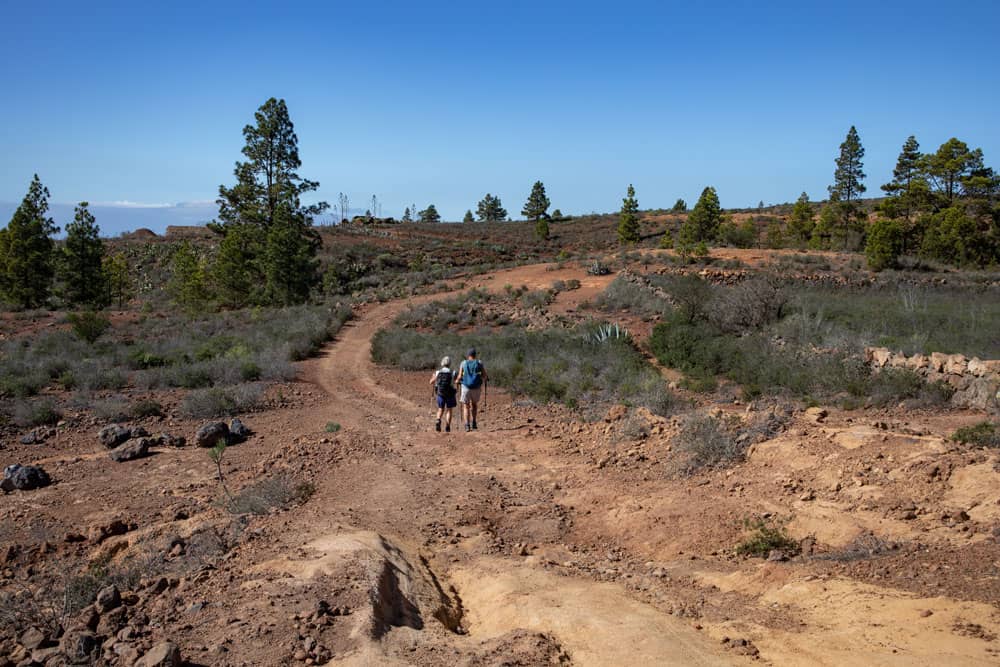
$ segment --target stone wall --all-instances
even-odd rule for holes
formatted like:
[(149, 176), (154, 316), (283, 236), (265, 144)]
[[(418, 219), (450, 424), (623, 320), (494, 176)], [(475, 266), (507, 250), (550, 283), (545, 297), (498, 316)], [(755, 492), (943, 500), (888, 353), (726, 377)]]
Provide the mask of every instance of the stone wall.
[(995, 413), (1000, 412), (1000, 360), (982, 360), (976, 357), (970, 359), (960, 354), (951, 354), (933, 353), (929, 355), (917, 354), (909, 356), (880, 347), (865, 349), (865, 359), (875, 369), (890, 368), (904, 368), (914, 371), (930, 382), (945, 382), (956, 390), (951, 402), (957, 406), (984, 410)]

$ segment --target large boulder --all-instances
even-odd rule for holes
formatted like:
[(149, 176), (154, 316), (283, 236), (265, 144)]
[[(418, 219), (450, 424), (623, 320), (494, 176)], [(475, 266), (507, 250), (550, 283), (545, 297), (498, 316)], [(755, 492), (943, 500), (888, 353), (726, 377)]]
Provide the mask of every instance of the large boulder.
[(150, 444), (149, 438), (142, 438), (137, 440), (131, 440), (113, 449), (109, 454), (112, 461), (121, 463), (147, 456)]
[(161, 642), (153, 647), (135, 663), (135, 667), (179, 667), (183, 664), (179, 647), (171, 642)]
[(249, 438), (252, 435), (253, 431), (249, 428), (238, 418), (234, 418), (229, 425), (229, 431), (230, 435), (229, 440), (229, 444), (235, 444), (243, 442)]
[(101, 429), (98, 434), (98, 438), (101, 444), (109, 449), (114, 448), (124, 443), (132, 437), (131, 430), (118, 424), (112, 424)]
[(61, 651), (69, 664), (78, 665), (87, 665), (94, 664), (100, 644), (99, 638), (92, 631), (74, 630), (63, 636), (60, 642)]
[(120, 606), (122, 602), (121, 594), (117, 587), (112, 584), (102, 589), (98, 592), (95, 600), (95, 604), (97, 608), (101, 613), (105, 613)]
[(199, 447), (210, 448), (215, 446), (220, 440), (228, 442), (230, 432), (229, 427), (225, 422), (211, 422), (200, 427), (195, 436), (196, 443)]
[(23, 466), (15, 464), (5, 468), (2, 482), (0, 482), (0, 488), (6, 492), (17, 490), (28, 491), (48, 486), (51, 482), (49, 475), (40, 466)]

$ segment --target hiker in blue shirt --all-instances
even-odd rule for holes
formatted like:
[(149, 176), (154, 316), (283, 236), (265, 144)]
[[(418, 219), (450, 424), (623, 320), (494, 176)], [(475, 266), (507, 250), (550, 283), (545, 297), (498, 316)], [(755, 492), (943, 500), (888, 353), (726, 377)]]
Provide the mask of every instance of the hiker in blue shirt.
[(477, 358), (477, 351), (473, 348), (468, 351), (466, 360), (461, 363), (456, 382), (461, 388), (460, 399), (466, 431), (477, 430), (478, 407), (481, 400), (485, 404), (485, 388), (488, 378), (484, 365)]

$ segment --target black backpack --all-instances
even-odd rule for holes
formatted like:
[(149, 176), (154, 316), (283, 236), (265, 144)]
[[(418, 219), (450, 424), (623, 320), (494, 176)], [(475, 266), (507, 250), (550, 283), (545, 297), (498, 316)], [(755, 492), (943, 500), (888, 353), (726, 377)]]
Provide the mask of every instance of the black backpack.
[(449, 370), (438, 370), (435, 387), (438, 395), (444, 397), (449, 397), (455, 393), (455, 389), (453, 385), (453, 373)]

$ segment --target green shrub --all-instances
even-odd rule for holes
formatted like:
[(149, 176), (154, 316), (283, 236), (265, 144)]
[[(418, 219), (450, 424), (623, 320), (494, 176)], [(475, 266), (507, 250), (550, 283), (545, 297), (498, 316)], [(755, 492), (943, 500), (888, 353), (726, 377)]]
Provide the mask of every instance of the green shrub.
[(235, 514), (248, 514), (261, 515), (266, 514), (276, 509), (284, 509), (292, 505), (297, 505), (305, 502), (315, 493), (315, 487), (309, 482), (296, 482), (283, 475), (276, 476), (257, 481), (244, 488), (234, 495), (229, 505), (229, 510)]
[(164, 417), (163, 406), (158, 401), (151, 399), (143, 399), (132, 404), (129, 411), (131, 416), (137, 419), (153, 417)]
[(960, 428), (953, 433), (951, 437), (953, 441), (978, 447), (1000, 448), (1000, 426), (994, 423), (987, 421), (983, 421), (972, 426)]
[(736, 545), (735, 549), (736, 555), (756, 556), (766, 558), (772, 550), (781, 551), (790, 556), (798, 554), (800, 550), (800, 544), (789, 536), (783, 524), (764, 519), (744, 519), (744, 527), (747, 534), (743, 541)]
[(865, 255), (869, 269), (876, 272), (895, 267), (903, 250), (904, 238), (905, 233), (900, 222), (889, 219), (879, 219), (869, 226), (865, 248)]
[(702, 414), (695, 414), (687, 417), (673, 440), (676, 449), (684, 458), (679, 463), (679, 470), (684, 474), (693, 474), (705, 468), (730, 465), (741, 461), (745, 454), (746, 446), (740, 443), (723, 422), (711, 416)]
[(90, 344), (94, 344), (111, 326), (111, 322), (106, 318), (94, 312), (83, 312), (81, 313), (71, 313), (67, 317), (73, 332), (77, 337)]
[(433, 369), (444, 354), (457, 358), (469, 347), (476, 347), (488, 370), (491, 382), (539, 402), (559, 401), (574, 406), (615, 401), (644, 406), (660, 415), (672, 410), (673, 399), (659, 373), (626, 338), (610, 338), (600, 345), (591, 341), (597, 329), (597, 324), (572, 329), (553, 329), (542, 331), (526, 331), (520, 327), (510, 326), (486, 334), (426, 333), (395, 327), (378, 332), (371, 343), (374, 361), (411, 370)]
[(341, 429), (341, 425), (336, 422), (328, 422), (325, 427), (326, 432), (331, 433), (338, 433)]
[(258, 384), (244, 384), (230, 387), (216, 387), (191, 391), (184, 399), (181, 406), (181, 413), (191, 418), (207, 418), (229, 416), (235, 416), (256, 409), (263, 395), (263, 387)]
[(50, 426), (58, 423), (62, 418), (62, 414), (52, 401), (46, 400), (22, 402), (15, 404), (13, 411), (13, 417), (16, 424), (22, 427)]

